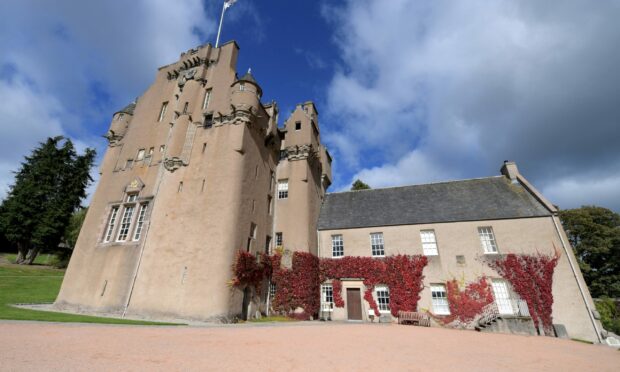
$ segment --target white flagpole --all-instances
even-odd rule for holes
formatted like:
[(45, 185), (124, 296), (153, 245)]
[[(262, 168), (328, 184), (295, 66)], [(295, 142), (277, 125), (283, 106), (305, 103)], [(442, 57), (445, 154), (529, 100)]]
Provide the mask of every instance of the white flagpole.
[(216, 48), (218, 47), (219, 43), (220, 36), (222, 25), (224, 14), (226, 7), (226, 2), (223, 3), (223, 4), (221, 16), (219, 25), (218, 30), (215, 47)]

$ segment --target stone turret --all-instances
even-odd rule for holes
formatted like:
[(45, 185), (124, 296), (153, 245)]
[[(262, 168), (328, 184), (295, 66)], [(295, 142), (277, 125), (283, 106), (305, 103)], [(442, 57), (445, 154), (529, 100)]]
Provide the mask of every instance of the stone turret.
[(254, 113), (258, 112), (260, 104), (260, 98), (262, 95), (262, 90), (249, 70), (243, 77), (235, 81), (231, 86), (231, 103), (235, 110), (245, 110)]

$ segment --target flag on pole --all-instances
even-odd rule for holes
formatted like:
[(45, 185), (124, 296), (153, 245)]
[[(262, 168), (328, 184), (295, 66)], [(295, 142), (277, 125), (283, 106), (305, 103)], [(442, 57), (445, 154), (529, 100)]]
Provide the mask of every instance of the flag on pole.
[(217, 48), (219, 46), (219, 42), (222, 26), (225, 11), (234, 4), (237, 0), (225, 0), (223, 6), (219, 25), (218, 30), (215, 47)]
[(224, 8), (227, 9), (233, 5), (237, 0), (226, 0), (224, 4)]

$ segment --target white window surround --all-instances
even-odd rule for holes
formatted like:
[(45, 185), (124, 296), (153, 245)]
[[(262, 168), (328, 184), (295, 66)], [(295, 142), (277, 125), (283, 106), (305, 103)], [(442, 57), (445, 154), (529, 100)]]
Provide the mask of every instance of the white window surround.
[(385, 257), (384, 240), (382, 231), (377, 233), (371, 233), (370, 236), (371, 249), (371, 253), (373, 257)]
[(108, 221), (106, 232), (104, 238), (104, 242), (108, 242), (111, 241), (116, 223), (117, 215), (118, 215), (119, 207), (118, 205), (112, 207)]
[(322, 285), (321, 286), (321, 310), (324, 311), (333, 311), (333, 288), (331, 284), (324, 284)]
[(123, 214), (119, 228), (118, 235), (116, 240), (119, 242), (126, 241), (128, 236), (132, 221), (133, 214), (135, 207), (134, 205), (125, 205), (124, 207)]
[(492, 227), (488, 226), (478, 227), (478, 231), (482, 247), (485, 254), (497, 254), (498, 252), (497, 244), (495, 239), (494, 234)]
[(141, 204), (139, 209), (136, 227), (135, 230), (133, 239), (134, 241), (138, 241), (142, 235), (142, 231), (146, 214), (148, 209), (148, 202), (144, 202), (146, 203)]
[(332, 257), (335, 258), (343, 257), (344, 255), (344, 247), (343, 236), (339, 234), (337, 235), (333, 235), (331, 236), (332, 242)]
[(449, 304), (448, 302), (446, 288), (444, 284), (431, 284), (430, 286), (431, 292), (433, 312), (438, 315), (450, 315)]
[(380, 313), (390, 313), (390, 307), (389, 288), (384, 285), (379, 285), (375, 287), (375, 295), (378, 309)]
[(506, 281), (499, 279), (492, 279), (492, 285), (493, 293), (496, 305), (500, 314), (513, 314), (514, 312), (511, 302), (510, 293)]
[(285, 180), (280, 180), (279, 179), (277, 189), (278, 187), (277, 193), (278, 191), (278, 199), (287, 199), (288, 197), (288, 190), (289, 186), (288, 183), (288, 179), (283, 179)]
[(435, 230), (420, 230), (421, 243), (422, 241), (423, 254), (426, 256), (433, 256), (438, 255), (437, 243), (436, 239)]
[(136, 156), (136, 161), (140, 161), (144, 159), (145, 153), (145, 149), (139, 149)]
[(167, 100), (166, 102), (163, 102), (161, 107), (159, 116), (158, 121), (161, 122), (164, 118), (167, 110), (168, 104)]
[(210, 88), (206, 90), (203, 102), (203, 110), (206, 110), (208, 107), (210, 102), (212, 91), (212, 89)]

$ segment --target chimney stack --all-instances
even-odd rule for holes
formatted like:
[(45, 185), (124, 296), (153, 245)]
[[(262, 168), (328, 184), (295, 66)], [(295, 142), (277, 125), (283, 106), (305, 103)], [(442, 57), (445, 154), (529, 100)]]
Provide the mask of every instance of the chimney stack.
[(501, 174), (508, 178), (512, 183), (517, 183), (517, 177), (519, 173), (516, 163), (512, 161), (505, 160), (503, 165), (500, 170)]

